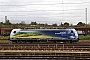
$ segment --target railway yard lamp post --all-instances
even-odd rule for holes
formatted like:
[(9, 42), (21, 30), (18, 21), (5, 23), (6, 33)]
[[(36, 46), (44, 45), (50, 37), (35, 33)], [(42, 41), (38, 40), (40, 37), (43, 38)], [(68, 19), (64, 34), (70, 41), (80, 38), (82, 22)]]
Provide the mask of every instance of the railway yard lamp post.
[(86, 12), (86, 29), (87, 27), (87, 8), (85, 8)]
[(87, 8), (85, 8), (86, 16), (86, 35), (88, 30), (87, 29)]

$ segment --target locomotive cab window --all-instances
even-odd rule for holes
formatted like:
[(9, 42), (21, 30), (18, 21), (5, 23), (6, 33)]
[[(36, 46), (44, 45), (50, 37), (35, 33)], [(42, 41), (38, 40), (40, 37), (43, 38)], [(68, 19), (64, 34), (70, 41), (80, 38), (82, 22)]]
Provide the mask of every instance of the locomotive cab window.
[(72, 33), (73, 33), (72, 29), (71, 32)]
[(15, 33), (16, 33), (16, 31), (12, 32)]

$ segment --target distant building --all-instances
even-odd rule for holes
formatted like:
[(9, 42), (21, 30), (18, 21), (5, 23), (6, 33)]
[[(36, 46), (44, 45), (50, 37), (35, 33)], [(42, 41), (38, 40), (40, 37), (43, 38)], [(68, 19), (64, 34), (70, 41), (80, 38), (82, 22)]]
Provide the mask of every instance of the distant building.
[(13, 28), (1, 28), (0, 31), (0, 35), (8, 35), (9, 36), (11, 31), (12, 31)]
[(7, 20), (7, 16), (5, 16), (5, 24)]

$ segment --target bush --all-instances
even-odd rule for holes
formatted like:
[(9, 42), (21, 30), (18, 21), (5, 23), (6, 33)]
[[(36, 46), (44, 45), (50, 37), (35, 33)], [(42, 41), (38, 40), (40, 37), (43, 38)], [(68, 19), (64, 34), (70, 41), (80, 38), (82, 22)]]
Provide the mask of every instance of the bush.
[(84, 35), (86, 36), (82, 35), (79, 35), (79, 39), (82, 40), (87, 39), (85, 40), (89, 40), (90, 39), (90, 35)]
[(0, 36), (0, 40), (8, 40), (9, 38), (9, 36)]

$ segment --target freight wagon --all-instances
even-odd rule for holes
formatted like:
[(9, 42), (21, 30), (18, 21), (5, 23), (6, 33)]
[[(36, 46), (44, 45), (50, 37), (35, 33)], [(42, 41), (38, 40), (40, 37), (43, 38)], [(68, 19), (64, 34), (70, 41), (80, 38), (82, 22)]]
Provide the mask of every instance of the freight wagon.
[(38, 41), (36, 42), (43, 41), (47, 41), (60, 42), (78, 42), (78, 35), (76, 30), (74, 29), (13, 29), (10, 34), (10, 41), (15, 42), (29, 42)]

